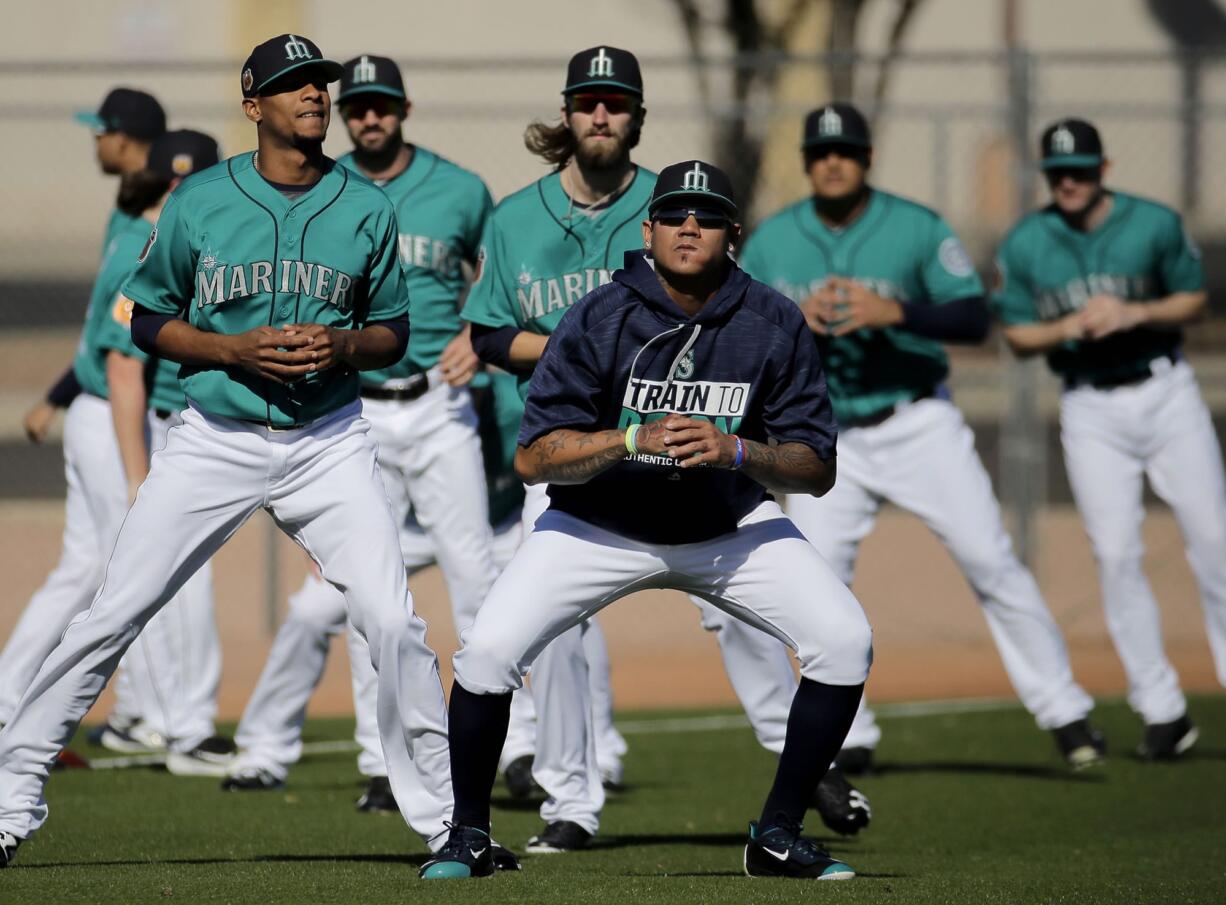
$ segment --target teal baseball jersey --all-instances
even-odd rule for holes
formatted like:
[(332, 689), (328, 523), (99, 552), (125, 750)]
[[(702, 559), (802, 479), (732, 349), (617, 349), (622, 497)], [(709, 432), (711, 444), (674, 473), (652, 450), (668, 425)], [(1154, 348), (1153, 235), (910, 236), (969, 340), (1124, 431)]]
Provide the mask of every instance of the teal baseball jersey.
[[(1188, 236), (1178, 213), (1160, 204), (1120, 192), (1112, 192), (1112, 210), (1097, 228), (1087, 233), (1070, 228), (1053, 205), (1027, 215), (1008, 233), (997, 255), (997, 282), (991, 302), (994, 310), (1006, 326), (1056, 320), (1083, 308), (1088, 298), (1104, 292), (1127, 301), (1153, 300), (1177, 292), (1203, 289), (1203, 273), (1199, 250)], [(1052, 370), (1070, 382), (1091, 382), (1129, 376), (1144, 371), (1150, 360), (1175, 353), (1183, 338), (1178, 329), (1149, 329), (1142, 327), (1094, 341), (1068, 341), (1051, 350), (1046, 357)]]
[(488, 492), (490, 524), (496, 527), (521, 508), (525, 495), (524, 486), (514, 471), (514, 461), (517, 449), (517, 439), (524, 408), (518, 389), (516, 376), (500, 372), (482, 372), (472, 383), (477, 393), (479, 423)]
[(143, 218), (131, 216), (117, 207), (111, 212), (106, 225), (102, 247), (104, 257), (113, 239), (128, 226), (140, 222)]
[[(362, 373), (362, 383), (374, 385), (427, 370), (437, 363), (446, 345), (462, 329), (458, 301), (466, 285), (462, 262), (476, 263), (480, 238), (494, 202), (480, 177), (424, 148), (415, 146), (410, 166), (391, 180), (375, 182), (393, 202), (399, 227), (398, 248), (409, 291), (411, 331), (405, 359), (390, 368)], [(352, 153), (339, 158), (338, 162), (358, 173)]]
[[(196, 329), (233, 335), (266, 325), (317, 323), (340, 329), (359, 329), (372, 321), (398, 319), (408, 314), (408, 294), (398, 256), (396, 216), (388, 197), (369, 180), (328, 159), (321, 180), (308, 191), (289, 199), (260, 176), (249, 153), (230, 158), (185, 180), (168, 199), (140, 261), (123, 290), (128, 299), (152, 311), (186, 318)], [(238, 367), (180, 366), (179, 373), (187, 398), (204, 411), (220, 416), (285, 427), (317, 419), (358, 398), (358, 371), (340, 364), (285, 385), (262, 379)]]
[[(899, 196), (873, 188), (864, 211), (853, 223), (839, 230), (829, 228), (817, 215), (811, 197), (795, 203), (764, 221), (744, 245), (739, 264), (751, 275), (801, 304), (813, 295), (830, 275), (854, 279), (880, 296), (908, 304), (938, 304), (984, 295), (984, 288), (965, 249), (946, 222), (936, 212)], [(948, 359), (940, 342), (897, 328), (863, 329), (841, 337), (817, 337), (835, 414), (841, 422), (852, 423), (930, 390), (948, 376)]]
[[(501, 201), (490, 216), (481, 243), (479, 272), (461, 316), (466, 320), (492, 328), (511, 327), (543, 335), (551, 334), (566, 311), (586, 294), (611, 280), (612, 272), (622, 266), (625, 251), (643, 247), (641, 228), (656, 175), (639, 166), (629, 186), (608, 204), (592, 210), (573, 203), (562, 187), (560, 173), (552, 173)], [(521, 395), (526, 395), (528, 378), (521, 379)]]
[(185, 407), (186, 401), (178, 376), (179, 365), (166, 359), (151, 358), (133, 343), (130, 330), (132, 303), (117, 289), (134, 267), (148, 237), (150, 224), (141, 219), (136, 219), (121, 233), (122, 239), (118, 250), (127, 261), (127, 269), (118, 275), (120, 282), (111, 301), (105, 308), (107, 316), (98, 318), (96, 333), (93, 338), (94, 346), (101, 351), (103, 359), (111, 349), (145, 363), (145, 383), (148, 407), (156, 410), (179, 411)]

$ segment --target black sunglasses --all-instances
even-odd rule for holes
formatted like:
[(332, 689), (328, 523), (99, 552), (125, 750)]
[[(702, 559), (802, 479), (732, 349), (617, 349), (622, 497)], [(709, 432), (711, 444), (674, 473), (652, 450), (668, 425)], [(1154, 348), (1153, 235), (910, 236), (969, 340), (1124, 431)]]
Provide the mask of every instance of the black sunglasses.
[(701, 229), (714, 229), (727, 228), (730, 224), (727, 215), (719, 211), (708, 209), (667, 208), (656, 211), (651, 217), (652, 221), (673, 228), (682, 226), (692, 215)]
[(622, 94), (584, 93), (567, 96), (567, 110), (572, 113), (577, 112), (585, 114), (593, 114), (599, 105), (603, 104), (610, 115), (633, 113), (638, 109), (639, 103), (638, 99), (630, 95)]
[(341, 113), (347, 119), (364, 119), (368, 111), (373, 110), (378, 117), (393, 115), (398, 115), (403, 112), (404, 103), (388, 95), (369, 93), (348, 98), (341, 103)]

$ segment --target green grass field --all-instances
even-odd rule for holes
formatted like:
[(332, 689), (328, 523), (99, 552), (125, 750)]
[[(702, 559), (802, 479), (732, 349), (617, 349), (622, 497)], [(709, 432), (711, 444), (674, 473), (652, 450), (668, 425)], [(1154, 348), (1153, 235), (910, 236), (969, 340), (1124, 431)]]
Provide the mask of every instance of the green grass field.
[[(352, 753), (312, 755), (296, 766), (283, 793), (221, 794), (214, 780), (176, 778), (153, 768), (59, 772), (48, 787), (52, 816), (42, 833), (22, 848), (13, 869), (0, 873), (1, 903), (151, 902), (286, 903), (329, 902), (671, 903), (823, 901), (897, 903), (1223, 903), (1226, 891), (1226, 696), (1195, 698), (1190, 711), (1203, 733), (1195, 753), (1180, 764), (1142, 765), (1129, 756), (1140, 725), (1121, 703), (1100, 706), (1096, 720), (1108, 734), (1115, 755), (1105, 768), (1076, 775), (1064, 769), (1050, 741), (1018, 707), (920, 716), (898, 713), (885, 717), (880, 772), (859, 782), (874, 804), (874, 825), (855, 839), (826, 838), (829, 848), (860, 872), (849, 884), (751, 880), (741, 875), (741, 852), (747, 821), (756, 815), (773, 763), (743, 726), (695, 730), (693, 714), (629, 716), (628, 791), (610, 800), (598, 844), (584, 853), (523, 858), (523, 872), (480, 881), (422, 883), (415, 875), (426, 849), (398, 818), (361, 815), (352, 806), (362, 787)], [(536, 812), (511, 808), (497, 787), (494, 834), (515, 850), (540, 826)], [(351, 728), (344, 720), (311, 723), (308, 740), (344, 739)], [(99, 759), (109, 753), (81, 745), (78, 752)], [(828, 837), (813, 813), (809, 829)]]

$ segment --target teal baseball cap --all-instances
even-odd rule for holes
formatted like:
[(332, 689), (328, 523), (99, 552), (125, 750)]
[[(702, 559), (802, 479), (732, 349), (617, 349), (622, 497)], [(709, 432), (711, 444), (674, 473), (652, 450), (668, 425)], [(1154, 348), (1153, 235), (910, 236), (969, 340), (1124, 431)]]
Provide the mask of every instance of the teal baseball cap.
[(1041, 161), (1039, 166), (1043, 170), (1062, 168), (1088, 168), (1101, 166), (1104, 161), (1103, 145), (1097, 129), (1090, 122), (1080, 119), (1072, 118), (1060, 120), (1047, 127), (1042, 134), (1040, 142)]
[(74, 119), (100, 134), (108, 132), (120, 132), (135, 138), (148, 141), (158, 137), (166, 131), (166, 115), (159, 102), (149, 93), (134, 89), (120, 87), (112, 90), (107, 94), (96, 112), (82, 111), (75, 114)]

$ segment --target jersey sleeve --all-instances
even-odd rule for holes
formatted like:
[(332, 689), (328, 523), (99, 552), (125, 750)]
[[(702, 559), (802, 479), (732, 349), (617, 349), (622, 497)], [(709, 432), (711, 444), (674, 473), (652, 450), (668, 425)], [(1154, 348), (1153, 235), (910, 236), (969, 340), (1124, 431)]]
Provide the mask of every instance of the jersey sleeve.
[(744, 243), (738, 256), (738, 265), (753, 279), (770, 284), (765, 255), (766, 242), (760, 230), (754, 232)]
[(135, 268), (121, 290), (125, 296), (150, 311), (177, 316), (189, 308), (195, 289), (193, 285), (199, 252), (194, 243), (181, 201), (172, 193), (137, 260)]
[(763, 407), (763, 423), (768, 436), (779, 443), (798, 442), (810, 447), (824, 461), (836, 456), (837, 426), (816, 339), (800, 320), (793, 334), (790, 370), (777, 379), (768, 391)]
[(399, 319), (405, 317), (409, 310), (409, 294), (407, 284), (399, 258), (397, 220), (389, 203), (385, 210), (376, 220), (374, 240), (375, 248), (368, 276), (367, 322)]
[(927, 301), (936, 304), (984, 295), (984, 287), (975, 269), (973, 260), (951, 228), (941, 217), (935, 217), (932, 223), (924, 255), (921, 278)]
[(1038, 311), (1020, 252), (1020, 242), (1016, 233), (1005, 239), (998, 251), (995, 263), (994, 284), (989, 306), (1005, 326), (1034, 323), (1040, 320)]
[(477, 260), (477, 273), (461, 315), (464, 320), (493, 328), (521, 326), (516, 317), (516, 304), (513, 284), (506, 271), (506, 257), (498, 218), (496, 214), (489, 217), (482, 235)]
[(1163, 283), (1167, 292), (1195, 292), (1204, 288), (1204, 279), (1201, 252), (1188, 233), (1181, 217), (1173, 212), (1161, 236), (1161, 256), (1159, 264)]
[(466, 224), (465, 234), (461, 239), (462, 244), (461, 249), (464, 260), (474, 264), (478, 258), (482, 238), (494, 206), (492, 197), (485, 183), (477, 178), (470, 218)]
[(561, 319), (533, 373), (519, 435), (519, 445), (526, 447), (540, 437), (559, 429), (594, 431), (599, 423), (600, 399), (605, 386), (600, 377), (595, 351), (582, 327), (582, 319), (573, 307)]
[(109, 288), (111, 300), (105, 317), (100, 319), (95, 343), (104, 352), (113, 349), (126, 356), (144, 360), (148, 357), (145, 352), (137, 348), (131, 337), (131, 323), (133, 303), (121, 290), (143, 246), (140, 242), (132, 243), (124, 241), (115, 250), (116, 259), (115, 264), (120, 266), (125, 260), (129, 265), (118, 270), (113, 286)]

